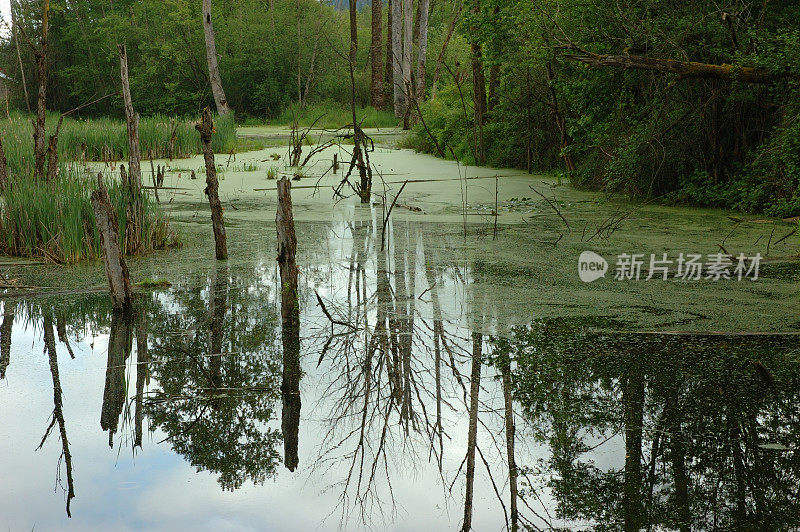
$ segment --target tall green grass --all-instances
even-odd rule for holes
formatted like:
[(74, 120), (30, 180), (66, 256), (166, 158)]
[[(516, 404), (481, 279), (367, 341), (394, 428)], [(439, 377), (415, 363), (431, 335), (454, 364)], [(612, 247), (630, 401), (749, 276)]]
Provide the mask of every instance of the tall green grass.
[[(273, 125), (279, 125), (292, 126), (295, 115), (300, 126), (309, 127), (318, 117), (323, 116), (320, 120), (316, 122), (315, 127), (329, 129), (335, 129), (352, 123), (352, 112), (350, 108), (342, 103), (326, 100), (318, 102), (307, 103), (303, 106), (293, 104), (288, 107), (275, 119), (269, 122)], [(398, 126), (398, 119), (391, 113), (377, 110), (372, 107), (361, 107), (356, 110), (358, 121), (364, 120), (360, 125), (364, 128), (392, 128)]]
[[(60, 161), (75, 161), (84, 156), (90, 161), (123, 160), (128, 158), (127, 128), (124, 121), (107, 118), (79, 119), (65, 118), (59, 136), (58, 148)], [(184, 158), (201, 152), (201, 146), (198, 132), (194, 129), (194, 120), (175, 118), (160, 115), (140, 119), (139, 127), (140, 145), (143, 159), (150, 152), (155, 159), (169, 157)], [(29, 176), (32, 172), (33, 162), (32, 116), (21, 113), (12, 113), (10, 119), (0, 119), (0, 130), (11, 175)], [(236, 148), (235, 122), (232, 114), (224, 117), (214, 116), (216, 132), (213, 137), (213, 149), (218, 153), (229, 152)], [(50, 113), (47, 118), (47, 135), (54, 134), (58, 121), (58, 114)], [(174, 131), (173, 153), (170, 155), (170, 140)]]
[[(29, 179), (18, 179), (4, 196), (0, 217), (0, 252), (8, 255), (39, 258), (49, 262), (70, 263), (85, 259), (94, 259), (101, 255), (100, 240), (89, 195), (96, 187), (95, 178), (88, 175), (76, 166), (68, 167), (64, 166), (57, 182), (51, 185)], [(162, 209), (145, 193), (142, 197), (143, 207), (142, 240), (144, 252), (163, 248), (176, 244), (177, 240)], [(127, 191), (117, 179), (105, 179), (120, 226), (120, 242), (124, 247), (125, 221), (125, 211), (128, 200)]]

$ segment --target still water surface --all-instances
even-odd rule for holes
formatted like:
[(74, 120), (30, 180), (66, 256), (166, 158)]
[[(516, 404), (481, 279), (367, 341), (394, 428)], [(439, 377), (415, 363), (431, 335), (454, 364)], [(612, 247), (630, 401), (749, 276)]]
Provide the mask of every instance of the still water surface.
[(785, 335), (642, 334), (594, 312), (542, 319), (522, 311), (525, 302), (508, 299), (509, 290), (476, 289), (486, 264), (457, 258), (446, 238), (412, 223), (393, 224), (384, 252), (376, 220), (317, 225), (317, 258), (301, 260), (299, 353), (282, 342), (279, 279), (270, 251), (231, 264), (196, 261), (168, 274), (172, 287), (139, 293), (136, 316), (113, 315), (105, 293), (4, 299), (0, 330), (0, 521), (11, 530), (273, 530), (354, 529), (433, 530), (458, 529), (464, 518), (471, 382), (479, 359), (480, 381), (472, 526), (476, 530), (499, 530), (512, 525), (506, 398), (513, 411), (519, 529), (719, 529), (784, 530), (800, 526), (800, 428), (797, 336)]

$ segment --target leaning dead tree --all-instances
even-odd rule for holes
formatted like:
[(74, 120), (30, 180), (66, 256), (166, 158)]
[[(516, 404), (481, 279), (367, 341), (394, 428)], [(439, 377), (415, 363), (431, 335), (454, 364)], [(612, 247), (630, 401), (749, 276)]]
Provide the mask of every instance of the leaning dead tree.
[(125, 239), (126, 249), (129, 254), (136, 253), (141, 247), (142, 208), (141, 195), (142, 182), (141, 173), (141, 161), (139, 137), (139, 116), (133, 108), (128, 73), (127, 50), (125, 44), (118, 45), (120, 61), (120, 74), (127, 127), (129, 163), (127, 182), (123, 181), (128, 193), (128, 204), (126, 210), (126, 224)]
[(114, 310), (131, 311), (133, 298), (128, 269), (121, 251), (118, 238), (119, 230), (115, 211), (111, 203), (108, 192), (102, 181), (102, 174), (98, 173), (98, 188), (91, 195), (91, 202), (93, 207), (102, 248), (105, 270), (109, 285)]
[(782, 73), (762, 68), (724, 64), (720, 65), (706, 63), (647, 57), (634, 55), (607, 55), (582, 51), (577, 54), (565, 54), (563, 58), (584, 63), (591, 67), (610, 67), (626, 69), (637, 69), (678, 74), (680, 79), (689, 78), (708, 78), (759, 84), (772, 82), (778, 79), (787, 77), (789, 73)]
[(278, 204), (276, 214), (276, 225), (278, 248), (277, 259), (280, 271), (283, 360), (283, 369), (281, 389), (282, 401), (282, 430), (284, 437), (284, 464), (290, 471), (294, 471), (298, 464), (298, 438), (301, 403), (299, 383), (301, 373), (299, 360), (300, 350), (300, 326), (298, 292), (298, 273), (295, 256), (297, 244), (292, 211), (291, 182), (286, 176), (277, 183)]
[(227, 250), (226, 233), (223, 218), (223, 211), (219, 197), (219, 185), (216, 174), (216, 168), (212, 146), (212, 135), (214, 128), (211, 110), (207, 107), (202, 111), (201, 120), (194, 126), (200, 133), (206, 169), (206, 184), (205, 193), (208, 197), (211, 210), (212, 224), (215, 241), (216, 259), (221, 260), (227, 259)]
[(230, 110), (223, 88), (218, 63), (215, 40), (215, 36), (211, 16), (211, 0), (203, 0), (203, 24), (205, 39), (210, 82), (217, 110), (220, 115), (224, 115), (229, 114)]
[(456, 24), (460, 20), (460, 16), (464, 3), (457, 0), (454, 4), (454, 13), (450, 23), (448, 29), (435, 65), (432, 82), (431, 98), (435, 99), (437, 91), (437, 85), (440, 75), (442, 66), (444, 62), (448, 46), (454, 32)]

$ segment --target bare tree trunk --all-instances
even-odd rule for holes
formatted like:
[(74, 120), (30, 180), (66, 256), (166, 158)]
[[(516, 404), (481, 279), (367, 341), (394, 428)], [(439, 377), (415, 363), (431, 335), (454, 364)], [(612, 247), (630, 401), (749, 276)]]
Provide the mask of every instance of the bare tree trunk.
[(208, 372), (211, 388), (218, 389), (223, 388), (222, 373), (222, 366), (223, 340), (225, 329), (225, 318), (228, 306), (229, 274), (227, 266), (223, 266), (219, 264), (215, 267), (211, 298), (210, 339), (208, 361)]
[(430, 0), (420, 0), (419, 9), (420, 14), (419, 21), (418, 61), (417, 62), (416, 85), (416, 97), (419, 102), (425, 99), (426, 79), (426, 67), (428, 36), (428, 27)]
[(12, 25), (12, 32), (15, 44), (16, 51), (20, 72), (21, 82), (23, 89), (26, 107), (28, 112), (31, 112), (30, 102), (25, 75), (17, 32), (17, 26), (14, 6), (12, 1), (10, 6)]
[(210, 109), (207, 107), (203, 110), (200, 122), (194, 126), (200, 133), (206, 169), (206, 184), (205, 193), (208, 197), (211, 211), (212, 225), (215, 241), (215, 251), (217, 260), (227, 259), (227, 248), (226, 233), (223, 218), (223, 211), (219, 197), (219, 185), (216, 174), (216, 168), (212, 146), (212, 133), (214, 127)]
[[(44, 317), (44, 331), (45, 349), (48, 355), (50, 370), (53, 383), (53, 398), (54, 402), (53, 421), (45, 434), (39, 447), (42, 447), (53, 425), (57, 423), (62, 447), (61, 457), (64, 461), (66, 468), (67, 483), (66, 506), (67, 516), (71, 518), (70, 502), (75, 496), (73, 476), (72, 457), (69, 447), (63, 411), (62, 389), (60, 380), (52, 319), (52, 315), (47, 312)], [(58, 477), (60, 478), (60, 471)]]
[(490, 67), (487, 102), (487, 110), (490, 114), (494, 109), (497, 103), (498, 94), (497, 93), (499, 86), (499, 79), (500, 69), (499, 65), (495, 64)]
[(371, 171), (365, 163), (362, 148), (366, 146), (362, 132), (356, 116), (356, 104), (354, 71), (357, 51), (357, 13), (356, 9), (357, 5), (356, 0), (349, 0), (350, 30), (350, 49), (348, 58), (351, 87), (351, 110), (353, 129), (353, 136), (354, 146), (352, 154), (351, 165), (348, 174), (352, 171), (353, 165), (357, 166), (360, 177), (360, 183), (359, 194), (362, 204), (369, 203), (371, 195)]
[(507, 458), (509, 474), (510, 498), (511, 521), (510, 532), (517, 532), (519, 527), (518, 522), (518, 509), (517, 505), (518, 491), (518, 487), (517, 483), (518, 475), (517, 466), (515, 460), (515, 428), (511, 384), (511, 372), (509, 360), (504, 360), (500, 365), (505, 408), (505, 426)]
[(2, 140), (2, 136), (0, 136), (0, 194), (4, 194), (8, 190), (9, 184), (8, 176), (7, 161)]
[(403, 41), (402, 37), (403, 25), (403, 16), (402, 12), (403, 2), (408, 0), (392, 0), (392, 55), (393, 75), (392, 80), (394, 103), (394, 113), (396, 117), (401, 118), (405, 114), (406, 100), (404, 92), (403, 63)]
[(464, 513), (464, 518), (461, 531), (468, 532), (472, 529), (472, 513), (475, 465), (475, 457), (477, 442), (477, 428), (481, 371), (482, 345), (482, 337), (480, 333), (472, 332), (473, 347), (470, 386), (470, 401), (467, 458), (466, 463), (466, 483)]
[(403, 0), (403, 15), (404, 19), (403, 28), (402, 61), (402, 89), (405, 96), (405, 102), (403, 112), (403, 129), (409, 129), (409, 112), (411, 108), (410, 99), (414, 97), (412, 85), (412, 66), (413, 44), (413, 0)]
[(99, 235), (103, 251), (105, 270), (108, 280), (112, 301), (112, 305), (115, 310), (128, 311), (132, 308), (132, 293), (129, 276), (128, 269), (121, 252), (119, 244), (119, 230), (115, 212), (111, 204), (108, 192), (102, 182), (102, 174), (98, 174), (98, 189), (91, 194), (91, 201), (95, 215)]
[(34, 179), (39, 180), (45, 177), (45, 159), (47, 151), (45, 133), (46, 111), (47, 69), (47, 53), (49, 21), (50, 0), (45, 0), (42, 20), (41, 39), (40, 47), (33, 49), (37, 59), (39, 82), (37, 101), (37, 112), (34, 124)]
[(149, 379), (149, 364), (147, 322), (147, 315), (144, 311), (140, 311), (136, 323), (136, 343), (137, 347), (136, 364), (136, 393), (135, 397), (134, 430), (134, 447), (142, 448), (143, 420), (143, 397), (145, 384)]
[(58, 150), (57, 148), (58, 138), (57, 134), (49, 136), (47, 154), (47, 167), (46, 180), (47, 184), (55, 182), (59, 173)]
[(141, 247), (142, 212), (141, 193), (142, 182), (141, 171), (141, 159), (139, 139), (139, 116), (133, 108), (129, 82), (127, 52), (126, 45), (118, 45), (120, 64), (120, 74), (128, 137), (128, 150), (129, 162), (127, 188), (128, 200), (125, 238), (126, 250), (128, 254), (134, 254), (140, 251)]
[(625, 462), (623, 503), (624, 527), (625, 531), (639, 531), (644, 524), (642, 501), (642, 474), (641, 470), (644, 396), (644, 376), (640, 368), (631, 367), (623, 378), (623, 397), (626, 457)]
[(376, 109), (383, 109), (384, 102), (383, 98), (384, 94), (383, 79), (382, 34), (382, 0), (372, 0), (371, 18), (371, 45), (370, 49), (371, 59), (371, 104)]
[(215, 38), (211, 16), (211, 0), (203, 0), (203, 23), (210, 82), (217, 110), (220, 115), (227, 115), (230, 111), (226, 97), (223, 88), (219, 69), (216, 49)]
[(302, 53), (302, 45), (301, 28), (302, 12), (299, 0), (295, 2), (295, 10), (297, 46), (296, 48), (297, 56), (297, 91), (298, 105), (303, 106), (302, 88), (301, 79)]
[[(485, 80), (483, 68), (482, 51), (480, 43), (476, 41), (478, 30), (476, 27), (471, 27), (470, 30), (472, 34), (471, 55), (473, 82), (474, 120), (477, 133), (476, 138), (475, 155), (476, 163), (480, 165), (484, 164), (485, 160), (485, 156), (483, 128), (485, 122), (486, 96)], [(472, 14), (477, 15), (480, 10), (480, 0), (473, 0), (472, 7)]]
[(689, 499), (689, 476), (687, 472), (685, 438), (681, 424), (683, 414), (680, 384), (675, 383), (673, 392), (669, 397), (669, 402), (666, 407), (670, 446), (669, 456), (671, 462), (674, 481), (674, 492), (677, 522), (677, 526), (681, 532), (690, 532), (692, 522)]
[(447, 48), (454, 32), (457, 22), (460, 18), (460, 14), (463, 7), (463, 2), (458, 1), (456, 4), (453, 17), (448, 28), (448, 30), (435, 66), (433, 75), (432, 84), (431, 99), (435, 99), (437, 90), (437, 84), (446, 55)]
[(126, 46), (123, 44), (118, 46), (120, 61), (120, 73), (128, 136), (129, 173), (130, 183), (138, 189), (140, 189), (142, 184), (141, 171), (141, 161), (139, 137), (139, 115), (135, 111), (132, 104), (132, 100), (129, 82), (127, 52)]
[(291, 194), (291, 181), (284, 176), (277, 184), (278, 204), (276, 215), (276, 225), (278, 248), (278, 261), (281, 283), (281, 303), (283, 362), (283, 375), (281, 388), (283, 405), (282, 416), (282, 430), (284, 434), (284, 464), (290, 471), (294, 471), (298, 464), (298, 439), (301, 402), (299, 389), (300, 371), (299, 357), (300, 351), (300, 330), (298, 292), (298, 272), (296, 264), (296, 252), (297, 244), (293, 218)]
[(133, 331), (133, 316), (129, 313), (114, 311), (112, 317), (107, 352), (107, 367), (100, 422), (102, 430), (108, 431), (108, 439), (109, 447), (113, 447), (113, 438), (118, 430), (120, 418), (125, 407), (127, 391), (126, 382), (126, 363), (131, 354)]
[(561, 154), (568, 172), (574, 171), (576, 166), (571, 156), (566, 151), (571, 143), (571, 138), (567, 130), (566, 122), (562, 113), (561, 113), (555, 88), (553, 84), (554, 76), (552, 61), (546, 61), (546, 69), (548, 84), (548, 92), (551, 110), (556, 127), (559, 132), (561, 144)]
[(10, 362), (10, 353), (13, 325), (15, 318), (17, 302), (5, 299), (3, 307), (3, 321), (0, 327), (0, 380), (5, 377), (6, 370)]
[(394, 64), (393, 47), (393, 0), (388, 0), (387, 11), (386, 51), (386, 55), (384, 81), (384, 102), (392, 102), (393, 108), (393, 96), (394, 92), (393, 87)]

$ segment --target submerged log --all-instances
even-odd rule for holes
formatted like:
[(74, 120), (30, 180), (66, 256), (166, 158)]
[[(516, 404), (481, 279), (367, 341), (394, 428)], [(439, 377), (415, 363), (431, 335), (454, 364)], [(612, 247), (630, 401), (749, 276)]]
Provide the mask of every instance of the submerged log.
[(114, 210), (112, 206), (108, 192), (102, 181), (102, 174), (98, 174), (98, 189), (91, 194), (91, 199), (101, 243), (106, 274), (108, 279), (113, 309), (127, 311), (132, 308), (132, 293), (127, 265), (122, 255), (119, 243), (119, 229)]
[(216, 174), (216, 168), (212, 146), (212, 134), (214, 130), (214, 125), (210, 109), (206, 107), (202, 112), (201, 119), (194, 127), (200, 132), (206, 169), (206, 184), (205, 193), (208, 197), (211, 210), (212, 224), (215, 240), (216, 259), (221, 260), (227, 259), (227, 250), (226, 233), (223, 218), (223, 211), (218, 192), (219, 186)]
[(300, 326), (298, 296), (298, 272), (295, 259), (297, 244), (292, 211), (291, 190), (291, 181), (284, 176), (278, 183), (277, 189), (278, 197), (278, 205), (276, 215), (276, 224), (278, 247), (277, 261), (279, 265), (281, 284), (281, 303), (283, 362), (283, 376), (281, 388), (283, 405), (282, 414), (282, 429), (284, 437), (284, 457), (285, 465), (290, 471), (294, 471), (298, 464), (298, 438), (301, 401), (299, 389), (300, 371), (299, 355), (300, 351)]
[(714, 64), (630, 55), (609, 55), (584, 52), (580, 54), (567, 54), (562, 57), (566, 59), (581, 62), (591, 67), (609, 67), (646, 70), (678, 74), (680, 78), (708, 78), (749, 83), (769, 83), (788, 75), (784, 73), (780, 73), (761, 68), (724, 64), (720, 65)]

